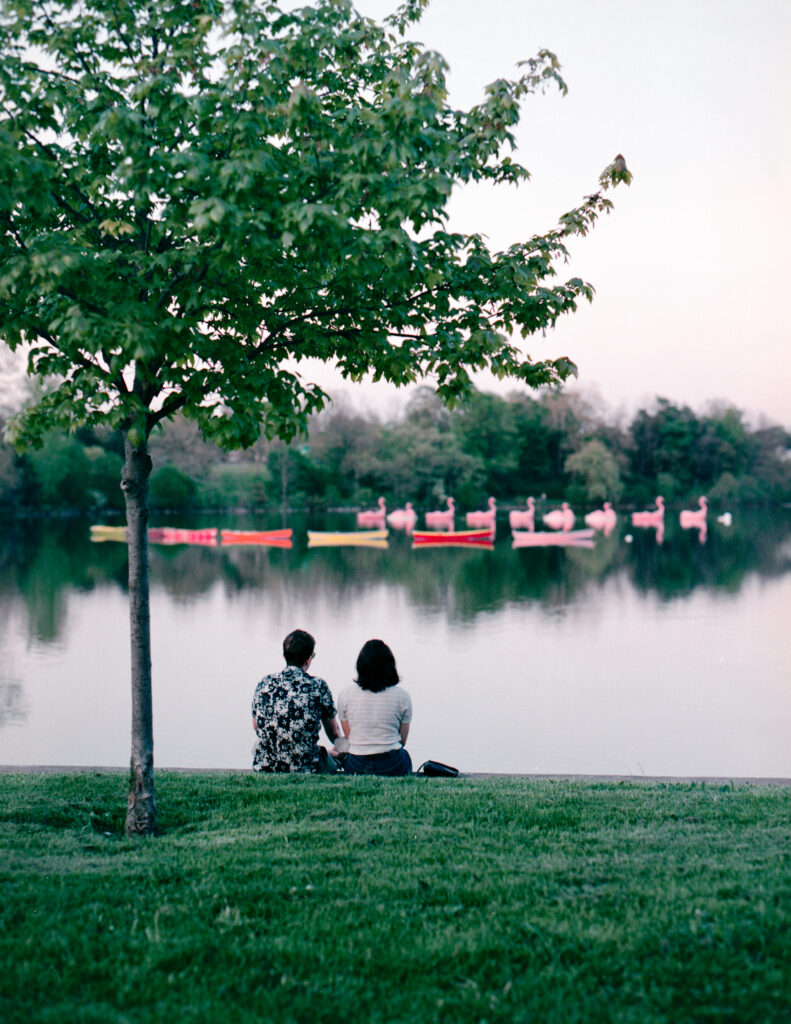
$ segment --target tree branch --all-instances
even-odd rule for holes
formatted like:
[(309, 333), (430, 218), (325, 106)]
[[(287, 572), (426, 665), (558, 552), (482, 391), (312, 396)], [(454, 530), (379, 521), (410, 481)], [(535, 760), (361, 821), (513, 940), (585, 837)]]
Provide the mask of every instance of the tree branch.
[[(59, 345), (55, 338), (45, 326), (37, 324), (34, 320), (34, 329), (38, 335), (49, 343), (55, 350), (66, 358), (93, 372), (97, 372), (109, 384), (117, 386), (117, 380), (113, 378), (111, 372), (103, 367), (98, 363), (91, 360), (80, 351), (66, 353)], [(124, 383), (123, 391), (128, 391)]]
[[(94, 220), (98, 222), (99, 214), (87, 196), (78, 189), (72, 186), (73, 191), (81, 202), (93, 212), (93, 218), (80, 213), (68, 204), (64, 198), (57, 193), (52, 193), (56, 202), (67, 210), (73, 217), (81, 219), (83, 223), (89, 224)], [(40, 141), (29, 129), (25, 129), (24, 133), (57, 167), (60, 162), (57, 154), (46, 144)]]
[(81, 84), (79, 80), (61, 71), (46, 68), (36, 64), (36, 70), (40, 73), (48, 76), (62, 79), (75, 85), (79, 85)]

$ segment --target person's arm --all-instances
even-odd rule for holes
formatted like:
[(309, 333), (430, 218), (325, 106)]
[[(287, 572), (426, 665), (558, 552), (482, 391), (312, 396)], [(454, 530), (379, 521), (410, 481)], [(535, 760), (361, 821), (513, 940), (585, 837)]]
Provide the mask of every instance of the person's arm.
[(349, 739), (350, 733), (350, 723), (347, 721), (341, 720), (342, 727), (345, 738)]
[(332, 718), (323, 720), (323, 726), (326, 734), (332, 745), (329, 752), (333, 757), (337, 757), (342, 753), (348, 752), (348, 742), (344, 737), (340, 722), (337, 716), (333, 716)]
[(410, 728), (413, 713), (412, 708), (412, 703), (410, 695), (405, 691), (401, 693), (403, 702), (402, 707), (401, 720), (399, 730), (402, 746), (405, 747)]
[(341, 724), (337, 716), (335, 716), (329, 719), (323, 720), (323, 726), (328, 739), (332, 742), (339, 738), (342, 738), (344, 734), (341, 727)]

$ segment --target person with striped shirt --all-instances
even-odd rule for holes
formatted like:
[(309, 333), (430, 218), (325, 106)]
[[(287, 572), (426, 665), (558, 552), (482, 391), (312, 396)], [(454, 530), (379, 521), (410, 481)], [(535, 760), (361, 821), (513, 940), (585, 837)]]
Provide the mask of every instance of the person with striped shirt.
[(410, 757), (405, 747), (412, 718), (412, 703), (409, 693), (400, 685), (394, 656), (389, 647), (381, 639), (371, 639), (364, 644), (357, 659), (357, 681), (342, 691), (338, 698), (338, 713), (343, 731), (349, 745), (344, 770), (346, 774), (400, 776), (411, 775), (412, 765)]

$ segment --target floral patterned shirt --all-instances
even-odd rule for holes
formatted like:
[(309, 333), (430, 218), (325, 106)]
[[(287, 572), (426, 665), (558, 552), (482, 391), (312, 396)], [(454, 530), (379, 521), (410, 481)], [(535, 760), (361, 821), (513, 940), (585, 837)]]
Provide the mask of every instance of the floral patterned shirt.
[(322, 723), (334, 718), (337, 714), (329, 687), (323, 679), (309, 675), (302, 668), (290, 665), (280, 672), (265, 676), (257, 685), (252, 704), (252, 713), (258, 738), (253, 757), (253, 770), (265, 772), (317, 772), (319, 768), (318, 736)]

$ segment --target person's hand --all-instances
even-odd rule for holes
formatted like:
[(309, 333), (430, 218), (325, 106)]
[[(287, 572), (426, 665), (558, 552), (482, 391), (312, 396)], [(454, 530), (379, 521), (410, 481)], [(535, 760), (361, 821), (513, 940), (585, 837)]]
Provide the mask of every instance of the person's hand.
[(332, 757), (336, 758), (340, 757), (338, 749), (334, 746), (331, 746), (329, 749), (329, 753)]

